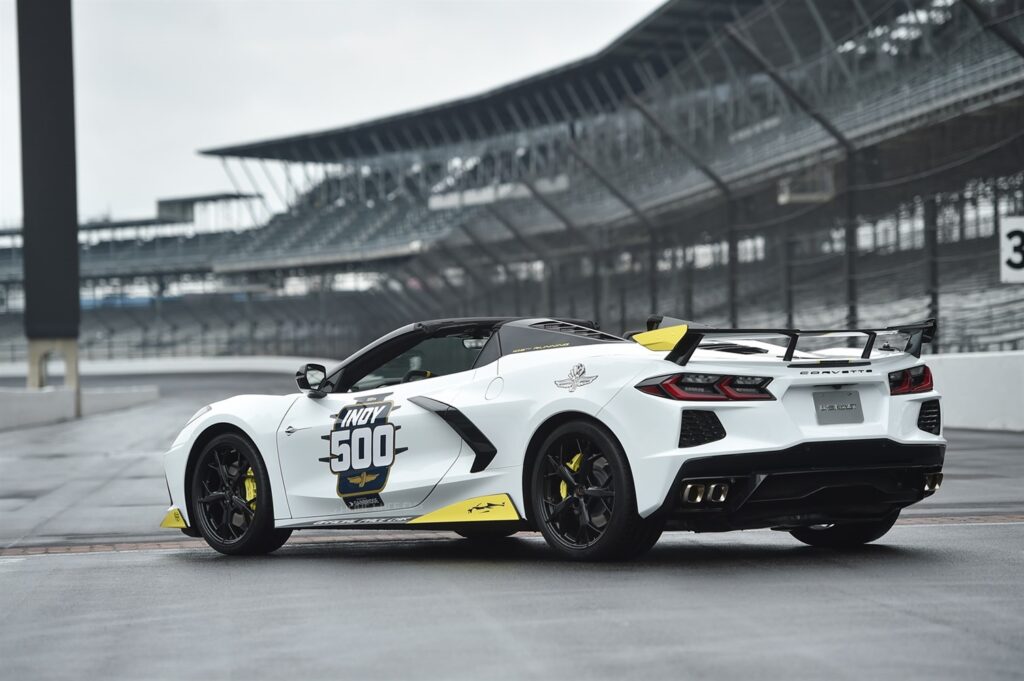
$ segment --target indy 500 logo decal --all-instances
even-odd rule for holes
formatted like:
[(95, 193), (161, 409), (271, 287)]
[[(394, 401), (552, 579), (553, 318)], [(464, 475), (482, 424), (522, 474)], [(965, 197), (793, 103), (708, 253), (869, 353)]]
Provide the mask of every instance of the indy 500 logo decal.
[(329, 455), (318, 460), (329, 464), (331, 472), (337, 475), (337, 493), (351, 510), (383, 506), (379, 495), (386, 485), (396, 454), (403, 452), (407, 448), (396, 448), (395, 441), (397, 427), (389, 421), (389, 415), (395, 408), (391, 401), (382, 399), (388, 395), (369, 396), (343, 408), (335, 416), (332, 431), (322, 439), (329, 441)]

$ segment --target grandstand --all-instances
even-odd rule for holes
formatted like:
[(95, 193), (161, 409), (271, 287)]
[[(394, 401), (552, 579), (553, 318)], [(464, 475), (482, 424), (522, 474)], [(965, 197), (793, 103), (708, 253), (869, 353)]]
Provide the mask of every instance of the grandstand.
[[(108, 225), (106, 238), (82, 246), (83, 357), (273, 353), (339, 356), (395, 325), (417, 319), (467, 314), (545, 314), (590, 317), (610, 331), (639, 328), (652, 312), (741, 326), (865, 326), (935, 316), (941, 321), (937, 347), (947, 351), (1024, 348), (1024, 287), (998, 284), (997, 226), (1002, 218), (1024, 214), (1024, 0), (671, 0), (596, 55), (475, 96), (343, 128), (201, 151), (221, 161), (250, 214), (243, 221), (211, 230), (120, 236), (126, 226)], [(0, 357), (23, 357), (19, 311), (20, 261), (18, 236), (0, 234)]]

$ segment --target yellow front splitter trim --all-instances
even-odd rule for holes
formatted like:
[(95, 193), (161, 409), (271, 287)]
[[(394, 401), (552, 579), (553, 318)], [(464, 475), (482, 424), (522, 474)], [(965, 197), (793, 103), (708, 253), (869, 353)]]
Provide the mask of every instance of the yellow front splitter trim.
[(513, 502), (507, 494), (499, 494), (476, 497), (455, 503), (411, 520), (408, 524), (429, 523), (454, 523), (496, 521), (519, 521), (520, 517), (514, 506)]
[(180, 510), (175, 506), (171, 506), (160, 524), (160, 528), (177, 529), (187, 529), (188, 526)]

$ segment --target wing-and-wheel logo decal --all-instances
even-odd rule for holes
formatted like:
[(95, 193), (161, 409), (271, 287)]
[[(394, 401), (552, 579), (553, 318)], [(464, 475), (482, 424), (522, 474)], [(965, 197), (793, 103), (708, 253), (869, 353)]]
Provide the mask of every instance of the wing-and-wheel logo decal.
[(586, 368), (581, 362), (572, 367), (569, 373), (568, 378), (554, 381), (555, 385), (560, 388), (567, 389), (571, 392), (575, 392), (578, 388), (588, 385), (598, 377), (586, 375)]
[(364, 398), (339, 410), (338, 414), (331, 415), (334, 420), (331, 432), (321, 438), (329, 442), (329, 455), (318, 460), (329, 464), (330, 471), (337, 476), (337, 493), (351, 510), (383, 506), (380, 495), (386, 486), (391, 468), (397, 456), (408, 448), (396, 447), (396, 433), (399, 427), (389, 421), (389, 416), (396, 408), (392, 401), (384, 399), (389, 395), (377, 395)]

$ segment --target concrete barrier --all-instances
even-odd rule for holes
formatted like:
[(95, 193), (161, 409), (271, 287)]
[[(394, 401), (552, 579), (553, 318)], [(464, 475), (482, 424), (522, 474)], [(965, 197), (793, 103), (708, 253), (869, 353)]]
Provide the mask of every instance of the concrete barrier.
[[(943, 394), (943, 422), (948, 427), (1024, 431), (1024, 351), (928, 355), (926, 360), (933, 370), (938, 388)], [(191, 357), (125, 360), (86, 360), (80, 366), (82, 375), (129, 376), (200, 373), (265, 373), (291, 375), (304, 361), (317, 362), (329, 367), (336, 363), (334, 359), (266, 356), (240, 357)], [(13, 427), (6, 423), (36, 423), (50, 410), (65, 414), (66, 395), (27, 395), (25, 391), (16, 391), (22, 398), (12, 400), (3, 395), (12, 391), (2, 391), (0, 398), (0, 428)], [(128, 406), (135, 401), (156, 398), (139, 395), (124, 398), (113, 395), (87, 397), (94, 389), (83, 392), (83, 413), (96, 413), (101, 405), (123, 404)], [(25, 376), (25, 364), (0, 364), (0, 376)]]
[(942, 416), (944, 427), (1018, 431), (1024, 431), (1024, 351), (929, 355), (924, 359), (932, 369), (937, 388), (943, 395)]
[[(60, 422), (74, 418), (74, 395), (72, 390), (61, 387), (51, 387), (37, 390), (2, 388), (0, 392), (0, 430), (36, 426)], [(122, 409), (158, 399), (159, 393), (157, 386), (133, 386), (129, 387), (83, 389), (81, 396), (81, 409), (84, 416)]]
[(157, 400), (159, 396), (159, 388), (153, 385), (136, 386), (109, 388), (86, 388), (82, 390), (81, 401), (82, 415), (85, 416), (128, 408), (140, 404)]
[[(230, 357), (175, 357), (142, 359), (82, 360), (79, 365), (80, 376), (122, 376), (176, 374), (229, 373), (263, 373), (293, 375), (300, 365), (307, 362), (319, 363), (329, 368), (338, 363), (337, 359), (277, 356), (234, 356)], [(24, 362), (0, 363), (0, 377), (25, 377), (27, 368)], [(50, 376), (60, 375), (64, 369), (60, 363), (54, 363), (50, 368)]]
[(51, 387), (38, 390), (14, 389), (0, 389), (0, 430), (53, 423), (74, 418), (74, 393), (68, 389)]

